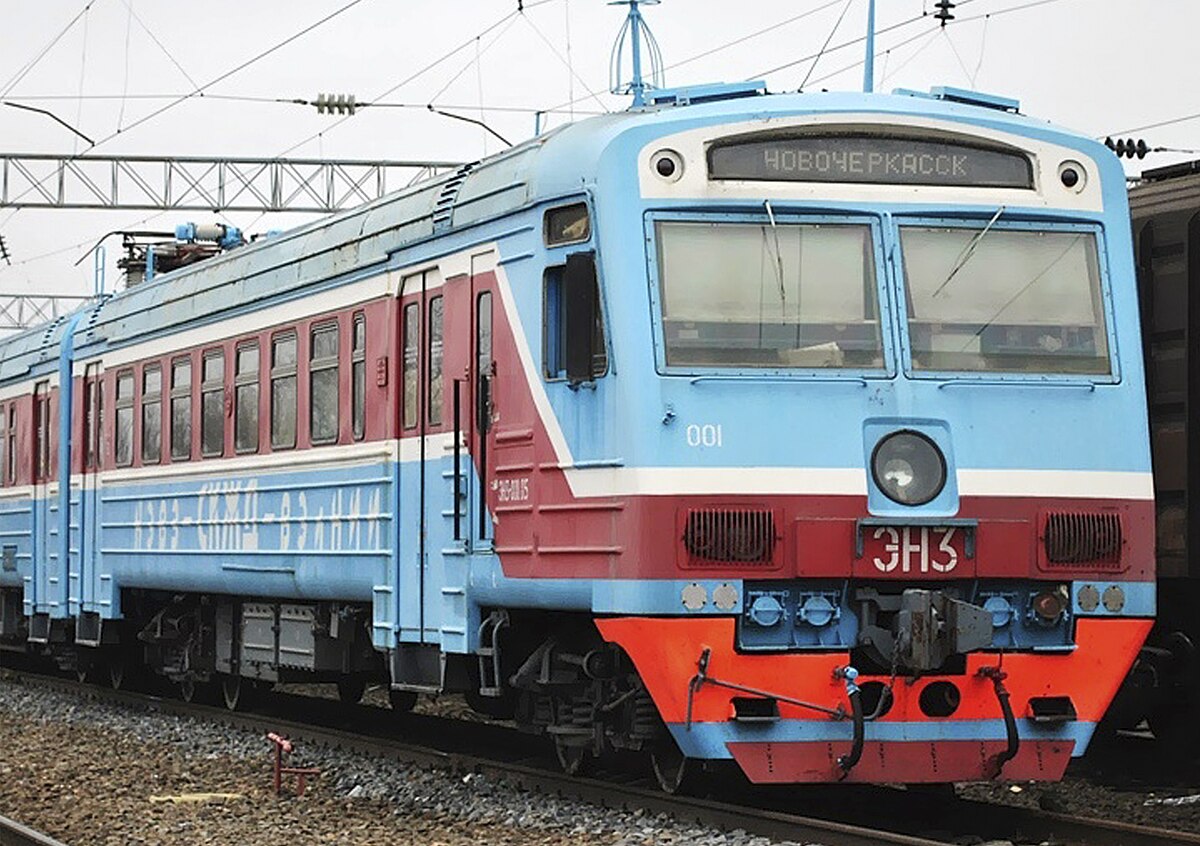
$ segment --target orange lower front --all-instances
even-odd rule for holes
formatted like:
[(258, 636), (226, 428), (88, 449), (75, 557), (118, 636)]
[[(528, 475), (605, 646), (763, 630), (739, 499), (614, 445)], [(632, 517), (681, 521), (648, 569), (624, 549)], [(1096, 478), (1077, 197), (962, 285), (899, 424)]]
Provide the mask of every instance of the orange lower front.
[[(1076, 649), (1061, 653), (974, 653), (967, 656), (966, 673), (897, 680), (891, 710), (867, 727), (863, 759), (851, 781), (943, 781), (993, 777), (987, 762), (1005, 746), (1002, 715), (991, 680), (978, 674), (981, 668), (1001, 666), (1022, 740), (1020, 755), (1004, 767), (1004, 777), (1058, 779), (1070, 755), (1082, 754), (1092, 730), (1109, 705), (1153, 624), (1149, 619), (1080, 618), (1076, 623)], [(694, 695), (688, 729), (688, 692), (702, 651), (710, 650), (708, 677), (829, 708), (849, 708), (845, 685), (833, 672), (849, 663), (849, 653), (737, 653), (734, 618), (674, 618), (622, 617), (596, 620), (603, 638), (621, 646), (633, 661), (665, 721), (688, 752), (703, 757), (733, 757), (753, 781), (822, 781), (842, 778), (831, 763), (847, 751), (848, 721), (836, 723), (820, 712), (779, 701), (779, 721), (766, 727), (735, 723), (732, 699), (742, 694), (711, 684), (702, 685)], [(918, 703), (922, 690), (935, 682), (951, 682), (960, 692), (960, 703), (951, 716), (936, 719), (925, 714)], [(1033, 722), (1029, 700), (1040, 697), (1069, 697), (1077, 714), (1074, 722), (1047, 726)], [(861, 676), (858, 682), (891, 681), (887, 677)]]

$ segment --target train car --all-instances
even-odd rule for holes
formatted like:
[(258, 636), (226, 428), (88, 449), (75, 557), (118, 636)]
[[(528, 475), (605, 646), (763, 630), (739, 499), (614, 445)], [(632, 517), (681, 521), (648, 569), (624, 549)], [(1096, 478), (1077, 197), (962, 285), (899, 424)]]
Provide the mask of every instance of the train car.
[(550, 737), (568, 771), (621, 749), (645, 752), (664, 789), (681, 789), (700, 765), (735, 766), (753, 783), (1056, 779), (1083, 750), (1149, 631), (1155, 610), (1154, 511), (1137, 301), (1124, 176), (1115, 157), (1098, 143), (1020, 114), (1017, 102), (966, 91), (768, 95), (761, 82), (654, 91), (643, 106), (578, 122), (359, 209), (171, 271), (0, 347), (2, 635), (9, 648), (41, 650), (82, 671), (106, 667), (115, 684), (135, 662), (178, 682), (184, 696), (216, 683), (234, 708), (249, 685), (301, 679), (336, 681), (349, 700), (369, 681), (385, 680), (402, 710), (421, 692), (463, 691), (473, 706)]
[(1200, 706), (1200, 661), (1195, 651), (1200, 635), (1194, 611), (1199, 596), (1200, 572), (1194, 555), (1200, 529), (1200, 500), (1189, 494), (1199, 486), (1200, 454), (1190, 446), (1190, 435), (1197, 431), (1200, 406), (1196, 401), (1200, 348), (1200, 305), (1193, 293), (1200, 288), (1200, 163), (1190, 162), (1147, 171), (1129, 190), (1139, 284), (1157, 510), (1157, 559), (1160, 607), (1156, 625), (1118, 704), (1113, 720), (1130, 725), (1145, 717), (1168, 749), (1193, 755), (1200, 751), (1200, 730), (1194, 717)]

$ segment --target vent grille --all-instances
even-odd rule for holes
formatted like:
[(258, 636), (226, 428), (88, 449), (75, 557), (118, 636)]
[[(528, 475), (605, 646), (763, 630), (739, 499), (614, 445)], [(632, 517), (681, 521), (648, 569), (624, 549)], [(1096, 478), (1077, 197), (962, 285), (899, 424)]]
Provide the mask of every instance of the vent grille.
[(773, 567), (776, 542), (775, 517), (771, 510), (711, 508), (690, 510), (687, 514), (683, 535), (683, 542), (688, 554), (687, 567), (731, 566), (736, 567)]
[(1047, 560), (1053, 564), (1069, 566), (1092, 565), (1108, 565), (1112, 568), (1119, 567), (1124, 539), (1120, 516), (1115, 513), (1053, 512), (1046, 516), (1044, 543)]

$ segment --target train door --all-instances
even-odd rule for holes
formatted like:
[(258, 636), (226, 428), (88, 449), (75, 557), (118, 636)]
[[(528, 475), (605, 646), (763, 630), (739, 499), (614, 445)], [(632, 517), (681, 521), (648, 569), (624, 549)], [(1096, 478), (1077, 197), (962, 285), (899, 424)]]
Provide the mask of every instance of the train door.
[(443, 489), (450, 483), (442, 466), (446, 451), (442, 436), (448, 429), (444, 358), (445, 301), (437, 269), (408, 276), (402, 284), (400, 332), (402, 375), (400, 410), (401, 423), (400, 520), (399, 626), (401, 642), (437, 642), (437, 606), (430, 598), (439, 594), (436, 568), (446, 537)]
[(493, 421), (495, 410), (495, 371), (493, 354), (494, 316), (495, 300), (491, 253), (472, 257), (471, 282), (471, 297), (472, 321), (470, 365), (468, 371), (472, 397), (470, 431), (471, 452), (474, 457), (479, 483), (470, 501), (470, 536), (472, 550), (478, 552), (491, 552), (493, 548), (494, 530), (488, 503), (496, 497), (496, 448)]
[[(57, 515), (57, 503), (51, 503), (50, 483), (51, 469), (50, 452), (51, 448), (50, 389), (49, 382), (43, 381), (35, 385), (33, 400), (32, 452), (33, 518), (32, 558), (34, 571), (35, 603), (34, 614), (43, 614), (49, 612), (60, 587), (58, 574), (52, 564), (52, 559), (57, 559), (54, 543), (55, 523)], [(42, 633), (40, 627), (35, 626), (35, 636)]]
[(98, 475), (101, 469), (102, 391), (101, 370), (98, 362), (86, 367), (83, 385), (83, 422), (82, 479), (80, 502), (81, 523), (79, 556), (81, 579), (81, 599), (83, 611), (99, 611), (99, 504)]

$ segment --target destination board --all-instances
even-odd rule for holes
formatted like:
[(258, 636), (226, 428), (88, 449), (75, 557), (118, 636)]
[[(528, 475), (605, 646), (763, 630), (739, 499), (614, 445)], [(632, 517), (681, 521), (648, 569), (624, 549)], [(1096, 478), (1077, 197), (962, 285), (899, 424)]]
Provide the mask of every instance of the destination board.
[(824, 182), (912, 185), (932, 185), (1033, 188), (1032, 164), (1024, 154), (933, 140), (857, 135), (793, 136), (719, 144), (709, 151), (709, 171), (711, 179), (734, 180)]

